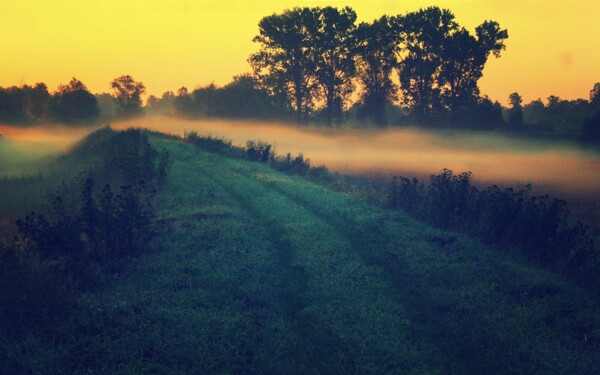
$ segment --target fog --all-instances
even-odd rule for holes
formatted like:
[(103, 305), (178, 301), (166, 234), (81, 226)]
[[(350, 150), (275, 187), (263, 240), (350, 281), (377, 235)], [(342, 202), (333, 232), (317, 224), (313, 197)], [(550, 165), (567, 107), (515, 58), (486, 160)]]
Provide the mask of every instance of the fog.
[(15, 177), (39, 173), (44, 171), (48, 157), (52, 155), (57, 155), (67, 150), (67, 148), (95, 129), (92, 128), (76, 128), (64, 126), (52, 125), (47, 125), (32, 127), (13, 127), (4, 125), (0, 125), (0, 177)]
[(472, 171), (477, 182), (520, 184), (529, 183), (555, 191), (562, 191), (590, 193), (600, 191), (600, 154), (598, 150), (582, 148), (574, 142), (510, 136), (496, 133), (457, 131), (425, 131), (413, 128), (396, 128), (384, 130), (358, 130), (342, 129), (328, 130), (288, 126), (281, 124), (216, 120), (194, 121), (165, 117), (159, 117), (116, 123), (114, 127), (120, 129), (137, 126), (180, 135), (187, 131), (196, 131), (201, 135), (209, 135), (223, 137), (233, 140), (235, 144), (244, 144), (249, 139), (259, 139), (274, 144), (278, 153), (303, 153), (314, 164), (323, 164), (332, 170), (349, 173), (363, 173), (385, 175), (400, 174), (410, 176), (427, 176), (447, 168), (457, 172)]
[[(241, 146), (249, 139), (262, 140), (274, 144), (277, 153), (303, 153), (315, 165), (323, 164), (334, 171), (382, 176), (401, 175), (425, 178), (446, 168), (458, 173), (465, 171), (473, 172), (476, 183), (483, 185), (495, 184), (517, 186), (532, 183), (536, 194), (549, 194), (568, 201), (573, 209), (590, 222), (600, 223), (600, 216), (594, 212), (600, 211), (600, 152), (596, 149), (582, 147), (575, 142), (523, 137), (487, 132), (451, 131), (431, 131), (412, 128), (397, 128), (381, 130), (324, 129), (290, 126), (285, 124), (215, 120), (194, 121), (170, 117), (150, 117), (113, 123), (114, 128), (142, 127), (178, 135), (195, 130), (198, 134), (229, 138)], [(0, 125), (0, 176), (15, 176), (42, 171), (45, 156), (61, 152), (94, 129), (88, 128), (83, 129), (55, 126), (43, 126), (32, 128), (15, 128)]]

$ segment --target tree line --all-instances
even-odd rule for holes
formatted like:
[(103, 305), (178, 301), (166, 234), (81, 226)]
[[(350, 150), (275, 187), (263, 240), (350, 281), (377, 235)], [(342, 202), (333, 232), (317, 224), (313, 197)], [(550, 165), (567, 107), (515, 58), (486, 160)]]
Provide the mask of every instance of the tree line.
[(11, 123), (57, 122), (72, 124), (90, 123), (98, 120), (103, 112), (113, 113), (114, 115), (125, 117), (136, 115), (142, 112), (142, 95), (145, 91), (145, 86), (128, 75), (124, 75), (114, 79), (110, 84), (114, 93), (95, 95), (78, 79), (74, 78), (67, 84), (61, 84), (53, 93), (49, 92), (47, 85), (43, 83), (38, 83), (32, 86), (26, 85), (4, 88), (0, 87), (0, 122)]
[(119, 77), (111, 82), (112, 94), (94, 95), (75, 77), (68, 85), (61, 85), (52, 95), (42, 82), (32, 86), (0, 88), (0, 122), (29, 122), (52, 121), (68, 123), (83, 123), (111, 117), (128, 117), (143, 114), (170, 114), (194, 118), (224, 118), (292, 121), (330, 125), (346, 122), (380, 126), (409, 124), (413, 125), (463, 127), (478, 129), (505, 129), (519, 131), (554, 131), (562, 133), (583, 133), (587, 139), (600, 139), (600, 82), (591, 91), (589, 100), (581, 99), (570, 101), (551, 95), (545, 104), (539, 99), (525, 105), (517, 91), (510, 95), (508, 109), (481, 93), (478, 84), (489, 57), (500, 58), (509, 33), (494, 21), (484, 21), (472, 32), (461, 26), (450, 10), (431, 7), (402, 15), (384, 16), (371, 22), (357, 23), (357, 15), (352, 8), (316, 7), (292, 8), (263, 18), (258, 23), (259, 32), (253, 39), (260, 48), (248, 57), (251, 73), (235, 76), (231, 82), (222, 87), (211, 84), (189, 90), (185, 87), (163, 93), (161, 98), (150, 94), (143, 108), (141, 97), (145, 92), (145, 86), (128, 75)]

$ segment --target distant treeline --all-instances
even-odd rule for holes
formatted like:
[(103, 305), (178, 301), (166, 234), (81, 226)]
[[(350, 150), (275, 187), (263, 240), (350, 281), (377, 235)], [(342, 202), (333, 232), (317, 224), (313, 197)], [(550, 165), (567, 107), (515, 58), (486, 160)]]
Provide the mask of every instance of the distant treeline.
[(261, 45), (259, 51), (248, 57), (253, 73), (235, 77), (233, 81), (221, 88), (213, 84), (190, 91), (183, 86), (176, 92), (165, 92), (161, 98), (149, 97), (147, 104), (148, 110), (201, 118), (214, 117), (291, 120), (331, 125), (345, 122), (365, 124), (369, 122), (378, 126), (407, 124), (526, 131), (552, 131), (600, 136), (599, 115), (593, 117), (600, 109), (600, 82), (591, 89), (590, 100), (580, 99), (571, 102), (551, 95), (545, 104), (539, 99), (525, 105), (517, 92), (510, 94), (508, 109), (480, 93), (478, 83), (489, 56), (500, 57), (509, 33), (495, 21), (486, 21), (477, 27), (474, 34), (459, 25), (449, 10), (432, 7), (403, 15), (382, 17), (370, 23), (356, 24), (356, 13), (350, 8), (297, 8), (262, 18), (259, 24), (259, 33), (253, 40)]
[(27, 123), (54, 122), (73, 124), (83, 124), (97, 121), (101, 117), (132, 116), (142, 112), (142, 105), (141, 96), (145, 91), (145, 86), (140, 82), (135, 82), (131, 76), (121, 76), (113, 80), (111, 84), (114, 94), (103, 94), (95, 95), (79, 80), (74, 78), (66, 85), (61, 84), (54, 92), (50, 93), (46, 84), (38, 83), (32, 86), (27, 85), (0, 88), (0, 123), (27, 124)]
[[(500, 57), (509, 33), (494, 21), (484, 21), (471, 32), (459, 24), (450, 10), (432, 7), (402, 15), (384, 16), (372, 22), (357, 23), (357, 15), (352, 8), (305, 7), (292, 9), (265, 17), (259, 23), (259, 33), (253, 39), (260, 48), (247, 59), (253, 72), (234, 77), (232, 82), (222, 87), (212, 84), (190, 90), (183, 86), (175, 92), (167, 91), (159, 98), (151, 95), (146, 101), (145, 112), (156, 114), (170, 114), (193, 118), (222, 118), (276, 120), (329, 125), (345, 123), (364, 126), (409, 125), (459, 127), (485, 130), (496, 129), (584, 134), (587, 139), (600, 139), (600, 82), (593, 85), (589, 98), (570, 101), (551, 95), (544, 104), (540, 99), (524, 105), (521, 97), (516, 91), (510, 95), (508, 109), (481, 93), (478, 84), (489, 56)], [(92, 95), (77, 79), (50, 94), (44, 84), (0, 89), (0, 122), (56, 121), (70, 123), (93, 121), (99, 117), (132, 116), (142, 113), (141, 95), (145, 92), (144, 85), (128, 76), (122, 76), (111, 82), (113, 94)]]

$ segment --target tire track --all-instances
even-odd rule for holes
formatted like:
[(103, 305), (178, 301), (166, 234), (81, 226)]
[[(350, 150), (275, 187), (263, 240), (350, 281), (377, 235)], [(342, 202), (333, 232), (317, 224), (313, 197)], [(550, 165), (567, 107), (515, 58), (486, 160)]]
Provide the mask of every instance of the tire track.
[[(263, 185), (251, 178), (230, 169), (231, 175), (246, 179), (241, 192), (238, 185), (229, 183), (230, 179), (215, 177), (225, 175), (225, 173), (207, 173), (208, 170), (203, 171), (204, 176), (223, 189), (252, 220), (252, 224), (257, 232), (264, 232), (260, 237), (264, 239), (265, 247), (271, 249), (276, 260), (276, 271), (277, 284), (275, 288), (278, 303), (274, 308), (274, 319), (280, 317), (284, 319), (286, 327), (291, 330), (293, 337), (287, 337), (294, 344), (290, 347), (280, 347), (276, 353), (262, 353), (263, 363), (257, 363), (258, 366), (266, 366), (266, 373), (336, 373), (342, 371), (348, 373), (356, 373), (355, 365), (351, 355), (351, 345), (320, 321), (319, 317), (307, 310), (311, 302), (305, 297), (310, 277), (303, 266), (294, 261), (295, 248), (285, 228), (264, 209), (264, 205), (254, 203), (268, 196), (267, 192), (286, 198), (275, 191), (262, 189)], [(214, 163), (212, 167), (219, 168), (224, 167), (223, 163)], [(266, 341), (274, 332), (264, 332)]]

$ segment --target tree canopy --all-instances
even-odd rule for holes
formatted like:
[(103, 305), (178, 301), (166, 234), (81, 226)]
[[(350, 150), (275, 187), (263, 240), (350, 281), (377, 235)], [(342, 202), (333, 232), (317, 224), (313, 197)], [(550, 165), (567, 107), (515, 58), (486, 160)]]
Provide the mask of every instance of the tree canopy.
[(145, 87), (143, 83), (135, 81), (131, 75), (124, 75), (114, 79), (111, 83), (111, 86), (114, 91), (115, 99), (120, 109), (121, 114), (125, 116), (131, 116), (140, 113), (142, 109), (142, 104), (141, 95), (145, 93)]
[(478, 83), (489, 55), (499, 58), (509, 34), (496, 21), (485, 21), (475, 29), (474, 34), (459, 25), (451, 11), (437, 7), (430, 7), (403, 15), (385, 16), (370, 23), (356, 24), (356, 13), (350, 8), (306, 7), (293, 9), (265, 17), (259, 22), (259, 33), (253, 40), (260, 44), (259, 51), (251, 55), (249, 60), (256, 78), (271, 95), (279, 97), (296, 112), (296, 121), (304, 121), (313, 110), (321, 108), (325, 111), (325, 122), (330, 125), (355, 92), (360, 99), (359, 115), (381, 125), (387, 123), (385, 107), (400, 98), (416, 122), (426, 122), (446, 114), (454, 117), (464, 108), (475, 108), (481, 103)]

